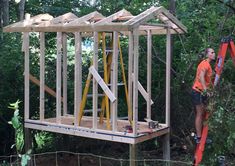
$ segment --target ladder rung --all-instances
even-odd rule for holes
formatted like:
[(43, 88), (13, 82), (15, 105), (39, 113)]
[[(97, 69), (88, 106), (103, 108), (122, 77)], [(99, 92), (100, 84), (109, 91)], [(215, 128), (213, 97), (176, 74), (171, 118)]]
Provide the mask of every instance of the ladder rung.
[[(118, 86), (121, 86), (125, 84), (121, 82), (122, 83), (117, 83)], [(107, 84), (107, 86), (111, 86), (111, 84)]]
[[(88, 109), (83, 111), (85, 112), (83, 113), (92, 113), (93, 111), (93, 109)], [(99, 112), (103, 109), (97, 109), (98, 113)]]
[[(89, 98), (93, 97), (93, 94), (87, 94), (87, 98)], [(103, 94), (98, 94), (98, 97), (102, 97), (106, 95)]]

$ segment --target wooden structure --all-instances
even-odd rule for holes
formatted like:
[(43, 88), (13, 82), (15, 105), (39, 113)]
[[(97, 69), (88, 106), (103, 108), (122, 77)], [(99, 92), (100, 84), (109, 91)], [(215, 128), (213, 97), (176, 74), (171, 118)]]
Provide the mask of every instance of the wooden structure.
[[(96, 11), (79, 18), (72, 13), (68, 13), (55, 18), (47, 14), (42, 14), (32, 17), (28, 17), (23, 21), (12, 24), (4, 28), (4, 32), (23, 32), (23, 44), (22, 48), (25, 54), (25, 70), (24, 74), (25, 80), (25, 111), (24, 116), (26, 128), (42, 130), (85, 137), (131, 144), (136, 144), (153, 138), (159, 136), (169, 134), (170, 128), (170, 77), (171, 59), (170, 50), (171, 46), (170, 39), (171, 34), (184, 33), (187, 31), (186, 27), (163, 7), (152, 7), (138, 15), (134, 16), (129, 12), (124, 9), (107, 17), (105, 17)], [(166, 36), (166, 99), (165, 122), (160, 124), (149, 132), (149, 121), (151, 121), (151, 95), (152, 51), (152, 35), (159, 35)], [(128, 99), (131, 110), (131, 114), (129, 114), (129, 120), (124, 120), (118, 119), (118, 93), (118, 55), (119, 57), (118, 43), (119, 33), (127, 36), (129, 40), (128, 71)], [(82, 78), (82, 48), (83, 36), (91, 37), (94, 43), (93, 50), (93, 64), (89, 70), (93, 77), (92, 83), (93, 99), (92, 116), (83, 116), (79, 125), (78, 115), (82, 99), (82, 82), (86, 82)], [(110, 89), (99, 75), (98, 66), (98, 59), (99, 35), (101, 32), (112, 33), (113, 38), (111, 72), (110, 78), (112, 83)], [(56, 83), (56, 92), (45, 85), (45, 32), (56, 32), (57, 34)], [(67, 50), (67, 33), (74, 34), (75, 43), (74, 90), (74, 114), (70, 116), (67, 112)], [(40, 76), (39, 80), (30, 75), (29, 60), (30, 53), (29, 46), (30, 32), (39, 32), (40, 40)], [(144, 89), (138, 76), (139, 68), (139, 35), (147, 35), (147, 90)], [(40, 86), (40, 116), (38, 120), (30, 118), (30, 97), (29, 92), (31, 80)], [(110, 118), (105, 120), (101, 125), (98, 120), (98, 86), (103, 86), (104, 94), (108, 97), (110, 105)], [(45, 91), (56, 97), (56, 117), (45, 118)], [(138, 121), (138, 91), (143, 96), (147, 104), (147, 121)], [(129, 125), (131, 120), (132, 132), (127, 132), (125, 127)], [(106, 125), (109, 121), (112, 127), (107, 130)]]

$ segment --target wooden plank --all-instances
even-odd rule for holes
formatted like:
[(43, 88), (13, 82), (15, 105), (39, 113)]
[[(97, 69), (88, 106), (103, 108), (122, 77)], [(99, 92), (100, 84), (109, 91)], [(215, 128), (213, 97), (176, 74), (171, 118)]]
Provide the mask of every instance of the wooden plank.
[(160, 13), (163, 7), (152, 7), (150, 8), (145, 11), (141, 13), (135, 17), (131, 19), (124, 23), (125, 25), (129, 25), (133, 28), (135, 28), (139, 26), (141, 24), (149, 20), (154, 18), (158, 13)]
[(45, 108), (45, 34), (44, 32), (40, 32), (40, 120), (42, 121), (44, 120)]
[(75, 79), (74, 88), (74, 106), (75, 126), (79, 125), (78, 124), (78, 115), (81, 102), (82, 96), (82, 42), (81, 33), (79, 32), (75, 32), (75, 67), (74, 71), (75, 71), (74, 75)]
[(62, 42), (63, 58), (63, 115), (66, 115), (67, 113), (67, 37), (66, 33), (63, 33), (62, 36)]
[(130, 27), (129, 25), (124, 25), (121, 23), (110, 23), (106, 25), (101, 25), (87, 24), (75, 26), (70, 26), (66, 27), (62, 25), (53, 26), (48, 22), (46, 22), (42, 25), (38, 26), (32, 25), (33, 26), (16, 27), (6, 28), (4, 32), (78, 32), (76, 31), (85, 32), (91, 32), (95, 31), (99, 32), (106, 31), (129, 31)]
[(139, 59), (139, 34), (138, 29), (134, 29), (133, 32), (133, 37), (134, 47), (133, 45), (134, 53), (134, 62), (133, 71), (134, 75), (133, 80), (133, 133), (136, 137), (137, 133), (137, 129), (138, 115), (138, 75)]
[[(56, 98), (56, 92), (52, 89), (50, 88), (46, 85), (44, 85), (45, 91), (52, 96)], [(29, 77), (30, 81), (31, 81), (35, 84), (39, 86), (40, 86), (40, 80), (39, 80), (30, 74), (29, 73)], [(63, 97), (61, 97), (61, 101), (63, 101)]]
[[(133, 104), (132, 100), (133, 94), (132, 95), (133, 89), (133, 85), (132, 87), (133, 83), (132, 77), (133, 71), (133, 33), (131, 30), (129, 33), (129, 37), (128, 46), (129, 44), (128, 53), (128, 98), (130, 103), (130, 107), (132, 107), (132, 102)], [(129, 121), (132, 121), (133, 117), (132, 116), (132, 112), (134, 111), (131, 111), (131, 114), (128, 114), (128, 117)], [(134, 109), (130, 109), (132, 110)]]
[[(29, 80), (30, 66), (29, 64), (30, 60), (29, 55), (30, 57), (29, 48), (29, 33), (23, 33), (23, 38), (22, 51), (23, 51), (25, 56), (24, 73), (24, 104), (24, 118), (25, 120), (29, 119), (30, 114), (29, 111), (29, 107), (30, 99), (29, 101), (30, 95), (29, 97), (30, 89), (30, 84)], [(26, 19), (25, 20), (26, 24), (27, 24), (30, 18), (30, 15), (28, 14), (25, 15)]]
[[(118, 53), (119, 55), (118, 48), (118, 33), (119, 32), (115, 31), (113, 33), (113, 49), (112, 66), (111, 64), (112, 68), (111, 79), (112, 79), (111, 84), (112, 82), (111, 89), (113, 93), (116, 98), (117, 99), (118, 97), (118, 85), (117, 87), (118, 79)], [(117, 112), (118, 100), (116, 100), (112, 103), (111, 102), (112, 119), (112, 131), (117, 131)]]
[(62, 34), (61, 32), (57, 32), (57, 56), (56, 63), (57, 61), (56, 66), (56, 121), (57, 123), (61, 123), (61, 64), (62, 48)]
[[(96, 25), (96, 24), (83, 25), (71, 26), (65, 27), (65, 26), (59, 29), (58, 27), (57, 29), (58, 31), (62, 31), (61, 30), (69, 32), (79, 31), (84, 32), (91, 32), (95, 31), (99, 32), (108, 31), (129, 31), (129, 25), (123, 25), (123, 23), (109, 23), (107, 24), (100, 24)], [(52, 29), (53, 31), (55, 30), (53, 29)]]
[[(138, 82), (138, 89), (139, 91), (146, 101), (147, 103), (148, 101), (149, 95), (148, 94), (139, 81)], [(152, 105), (154, 103), (150, 97), (150, 105)]]
[(41, 14), (34, 16), (30, 18), (30, 14), (26, 13), (25, 16), (25, 20), (20, 21), (9, 25), (3, 28), (3, 31), (6, 32), (14, 32), (11, 30), (15, 29), (17, 33), (18, 32), (22, 32), (16, 29), (20, 28), (21, 29), (27, 26), (33, 25), (37, 25), (47, 22), (49, 23), (49, 19), (50, 21), (53, 17), (51, 15), (47, 14)]
[(103, 15), (96, 11), (93, 12), (88, 14), (76, 19), (65, 25), (65, 27), (77, 27), (78, 25), (83, 23), (83, 24), (87, 21), (96, 20), (100, 20), (106, 17), (103, 16)]
[(119, 11), (101, 20), (94, 24), (96, 25), (94, 26), (106, 23), (111, 22), (114, 20), (118, 19), (119, 17), (126, 16), (132, 16), (132, 14), (126, 10), (124, 9), (123, 9)]
[(30, 89), (29, 84), (30, 86), (29, 81), (29, 60), (30, 62), (29, 57), (29, 33), (25, 33), (23, 34), (24, 44), (24, 50), (25, 58), (25, 62), (24, 69), (25, 67), (24, 76), (24, 83), (25, 81), (24, 90), (25, 88), (24, 94), (25, 92), (24, 101), (25, 99), (24, 106), (24, 116), (25, 120), (29, 119), (29, 105), (30, 101), (29, 100), (30, 96), (29, 96), (30, 94), (29, 93)]
[(164, 8), (163, 7), (162, 12), (170, 21), (176, 25), (177, 25), (177, 27), (181, 29), (184, 33), (187, 33), (187, 28), (174, 16), (166, 9)]
[(150, 30), (148, 30), (147, 43), (147, 92), (148, 96), (147, 103), (147, 119), (151, 119), (151, 102), (152, 104), (151, 95), (151, 88), (152, 72), (152, 35)]
[(169, 29), (167, 29), (168, 34), (167, 32), (166, 50), (166, 120), (165, 118), (166, 122), (166, 123), (169, 128), (170, 124), (170, 98), (171, 100), (170, 95), (171, 95), (170, 90), (171, 73), (171, 35)]
[(50, 23), (53, 25), (54, 23), (54, 25), (58, 24), (62, 24), (66, 23), (67, 24), (78, 18), (77, 16), (70, 12), (65, 14), (64, 14), (52, 19), (51, 21), (50, 19)]
[[(97, 116), (98, 100), (98, 86), (97, 82), (93, 76), (93, 129), (97, 129)], [(97, 72), (98, 70), (98, 32), (94, 32), (94, 44), (93, 53), (94, 51), (93, 60), (93, 65)]]
[(107, 85), (95, 69), (94, 66), (91, 66), (89, 69), (89, 71), (95, 79), (102, 89), (106, 95), (107, 95), (111, 102), (115, 102), (116, 98), (117, 99), (114, 94), (109, 88)]

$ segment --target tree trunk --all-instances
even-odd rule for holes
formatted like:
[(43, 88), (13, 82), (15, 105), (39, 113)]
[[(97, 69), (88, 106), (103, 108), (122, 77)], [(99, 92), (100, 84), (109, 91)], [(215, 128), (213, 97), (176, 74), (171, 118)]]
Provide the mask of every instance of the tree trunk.
[(3, 2), (4, 1), (0, 0), (0, 28), (4, 27), (3, 26), (3, 25), (2, 22), (3, 24), (2, 16), (2, 12)]
[(2, 6), (1, 4), (2, 8), (2, 25), (5, 26), (9, 24), (9, 0), (2, 0)]
[(25, 4), (25, 0), (21, 0), (19, 3), (19, 9), (18, 7), (19, 11), (19, 18), (17, 19), (21, 20), (19, 21), (24, 20), (24, 14)]
[(176, 4), (176, 0), (169, 0), (169, 10), (174, 16), (175, 14), (176, 5), (175, 7)]

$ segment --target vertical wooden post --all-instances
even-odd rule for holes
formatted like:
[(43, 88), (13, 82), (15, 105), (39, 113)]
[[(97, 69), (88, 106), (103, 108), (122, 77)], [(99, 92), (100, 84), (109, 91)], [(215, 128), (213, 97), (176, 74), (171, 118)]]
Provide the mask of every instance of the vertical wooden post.
[(136, 157), (136, 148), (137, 150), (136, 146), (138, 145), (134, 144), (130, 144), (129, 147), (129, 158), (130, 162), (129, 165), (132, 166), (136, 166), (136, 161), (135, 163)]
[(117, 112), (118, 96), (117, 90), (118, 74), (118, 33), (119, 32), (115, 31), (113, 33), (113, 51), (112, 68), (112, 78), (111, 76), (112, 81), (112, 85), (111, 89), (113, 93), (116, 98), (116, 99), (112, 104), (111, 102), (112, 119), (112, 131), (117, 131)]
[(67, 113), (67, 37), (66, 33), (63, 33), (62, 36), (62, 42), (63, 58), (63, 115), (66, 115)]
[(56, 73), (56, 121), (57, 123), (61, 123), (61, 64), (62, 48), (62, 32), (57, 32), (57, 56)]
[[(98, 98), (97, 99), (98, 95), (98, 86), (97, 82), (93, 76), (93, 129), (96, 129), (97, 127), (97, 116)], [(98, 72), (98, 32), (94, 32), (94, 36), (93, 34), (94, 40), (94, 45), (93, 52), (94, 50), (93, 61), (93, 65), (97, 72)]]
[(24, 74), (25, 90), (25, 98), (24, 96), (25, 102), (25, 115), (24, 113), (25, 120), (29, 119), (29, 88), (30, 90), (29, 86), (30, 82), (29, 81), (29, 33), (24, 33), (24, 44), (25, 60), (25, 70)]
[(137, 129), (138, 115), (138, 75), (139, 59), (139, 34), (138, 29), (134, 29), (133, 31), (134, 51), (134, 68), (133, 89), (133, 133), (136, 137), (137, 133)]
[[(166, 51), (166, 111), (166, 120), (165, 118), (166, 124), (169, 128), (170, 126), (170, 91), (171, 69), (171, 37), (170, 30), (171, 29), (167, 28), (167, 34)], [(163, 158), (166, 160), (170, 160), (170, 133), (168, 133), (164, 136), (163, 145)]]
[(45, 34), (44, 32), (40, 32), (40, 121), (43, 121), (44, 120), (45, 108)]
[(151, 30), (148, 30), (147, 33), (147, 91), (148, 95), (147, 106), (147, 119), (151, 119), (151, 88), (152, 72), (152, 37)]
[(78, 124), (78, 115), (81, 102), (82, 94), (82, 45), (81, 47), (82, 42), (81, 33), (79, 32), (75, 32), (75, 79), (74, 90), (75, 88), (74, 96), (75, 94), (74, 101), (74, 110), (75, 122), (75, 126), (79, 125)]
[[(133, 71), (133, 33), (131, 30), (129, 33), (129, 50), (128, 57), (129, 55), (128, 60), (128, 99), (130, 103), (130, 107), (132, 107), (132, 99), (133, 93), (132, 95), (133, 89), (132, 91), (133, 85), (132, 87), (133, 83), (132, 79)], [(133, 112), (132, 114), (133, 111), (131, 111), (131, 114), (128, 114), (128, 117), (129, 121), (132, 121), (133, 117), (132, 116)], [(132, 110), (134, 109), (130, 109)]]
[[(26, 31), (23, 35), (23, 40), (22, 51), (23, 51), (25, 56), (25, 60), (24, 69), (25, 69), (24, 74), (24, 80), (25, 84), (24, 85), (24, 93), (25, 93), (24, 98), (25, 102), (24, 100), (24, 118), (25, 120), (29, 119), (30, 114), (29, 111), (29, 88), (30, 90), (29, 85), (30, 85), (29, 78), (29, 72), (30, 74), (29, 69), (30, 71), (29, 62), (29, 33), (27, 32)], [(31, 15), (27, 14), (24, 16), (26, 17), (26, 21), (25, 24), (27, 24), (27, 22), (30, 18), (30, 16)]]

